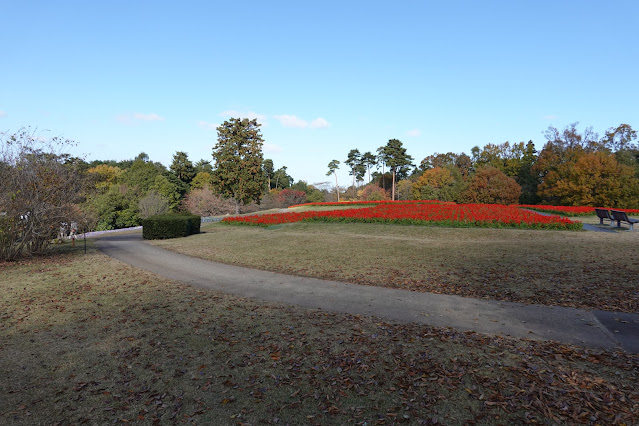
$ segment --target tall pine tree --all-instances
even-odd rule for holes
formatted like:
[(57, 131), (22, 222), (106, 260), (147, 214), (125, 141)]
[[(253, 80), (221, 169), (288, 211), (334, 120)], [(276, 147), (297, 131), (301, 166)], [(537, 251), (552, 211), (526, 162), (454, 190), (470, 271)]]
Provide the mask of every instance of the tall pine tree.
[(240, 205), (254, 201), (259, 203), (263, 192), (264, 183), (264, 174), (262, 168), (263, 156), (262, 152), (263, 140), (259, 129), (260, 125), (256, 120), (232, 118), (217, 128), (218, 136), (218, 143), (214, 146), (212, 155), (215, 162), (215, 169), (212, 176), (212, 184), (216, 191), (225, 198), (232, 198), (235, 202), (236, 214), (240, 214)]

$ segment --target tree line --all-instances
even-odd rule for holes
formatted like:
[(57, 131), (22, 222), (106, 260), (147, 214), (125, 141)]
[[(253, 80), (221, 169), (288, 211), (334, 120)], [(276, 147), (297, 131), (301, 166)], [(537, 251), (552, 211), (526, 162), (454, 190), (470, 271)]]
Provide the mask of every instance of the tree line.
[(46, 142), (31, 129), (21, 129), (14, 134), (0, 133), (0, 260), (10, 260), (26, 252), (39, 253), (52, 241), (61, 225), (75, 223), (79, 230), (106, 230), (139, 225), (142, 218), (171, 211), (185, 210), (203, 216), (248, 212), (309, 202), (389, 199), (398, 200), (421, 199), (479, 203), (576, 205), (624, 208), (639, 208), (639, 151), (636, 132), (627, 123), (609, 129), (600, 137), (589, 127), (580, 133), (575, 122), (561, 130), (550, 126), (544, 133), (546, 141), (539, 152), (533, 142), (492, 144), (472, 148), (470, 153), (433, 153), (416, 165), (399, 139), (392, 139), (372, 153), (351, 149), (344, 163), (353, 179), (350, 187), (340, 188), (336, 172), (342, 163), (336, 159), (329, 163), (327, 176), (335, 176), (334, 192), (327, 182), (316, 187), (303, 181), (295, 181), (287, 172), (286, 165), (276, 169), (272, 160), (263, 158), (260, 126), (255, 120), (231, 119), (218, 126), (218, 139), (212, 150), (212, 160), (191, 161), (186, 152), (176, 151), (169, 167), (153, 161), (144, 153), (126, 161), (100, 160), (89, 162), (65, 153), (74, 142), (55, 137)]
[[(546, 141), (539, 152), (533, 141), (514, 143), (488, 144), (481, 148), (475, 145), (469, 153), (435, 153), (423, 159), (417, 166), (399, 140), (391, 139), (374, 154), (369, 151), (362, 154), (358, 149), (350, 150), (344, 163), (353, 179), (352, 185), (341, 192), (342, 199), (381, 199), (404, 200), (433, 199), (471, 203), (536, 204), (598, 206), (607, 206), (621, 208), (639, 208), (639, 149), (636, 132), (627, 123), (608, 129), (601, 137), (590, 128), (580, 131), (576, 122), (560, 130), (551, 126), (543, 134)], [(336, 172), (342, 163), (333, 159), (328, 166), (327, 176), (333, 175), (336, 180), (336, 197), (341, 197)], [(363, 185), (365, 175), (369, 176), (367, 185)]]

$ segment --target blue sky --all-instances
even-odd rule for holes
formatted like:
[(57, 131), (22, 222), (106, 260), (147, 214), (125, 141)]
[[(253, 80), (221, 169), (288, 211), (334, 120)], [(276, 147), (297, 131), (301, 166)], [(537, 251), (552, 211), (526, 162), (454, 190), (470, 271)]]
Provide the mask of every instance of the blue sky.
[[(255, 116), (263, 125), (265, 158), (273, 158), (276, 167), (286, 165), (293, 178), (313, 183), (326, 181), (327, 164), (334, 158), (343, 163), (350, 148), (373, 152), (393, 137), (401, 140), (417, 163), (432, 152), (469, 152), (474, 145), (533, 140), (539, 150), (544, 144), (542, 133), (550, 124), (559, 128), (576, 121), (600, 133), (623, 122), (639, 128), (639, 38), (635, 24), (639, 11), (639, 1), (434, 2), (421, 1), (223, 2), (208, 1), (162, 2), (45, 2), (0, 0), (2, 59), (0, 70), (0, 131), (14, 131), (25, 125), (78, 141), (75, 154), (85, 154), (87, 159), (129, 159), (143, 151), (168, 166), (175, 151), (187, 151), (191, 160), (209, 159), (217, 136), (215, 127), (231, 116)], [(351, 180), (343, 164), (339, 184)]]

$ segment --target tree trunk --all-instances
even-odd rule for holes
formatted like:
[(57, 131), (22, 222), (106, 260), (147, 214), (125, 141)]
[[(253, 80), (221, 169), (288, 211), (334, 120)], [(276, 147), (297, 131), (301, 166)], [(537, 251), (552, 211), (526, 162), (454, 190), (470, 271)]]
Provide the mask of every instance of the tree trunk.
[(356, 197), (356, 189), (355, 172), (353, 169), (353, 197), (354, 201)]
[(334, 172), (335, 177), (336, 181), (336, 188), (337, 198), (337, 202), (339, 202), (339, 189), (337, 177), (336, 172)]
[(235, 200), (235, 211), (236, 215), (239, 215), (240, 213), (240, 202), (239, 200)]
[(395, 201), (395, 170), (393, 167), (392, 172), (392, 201)]

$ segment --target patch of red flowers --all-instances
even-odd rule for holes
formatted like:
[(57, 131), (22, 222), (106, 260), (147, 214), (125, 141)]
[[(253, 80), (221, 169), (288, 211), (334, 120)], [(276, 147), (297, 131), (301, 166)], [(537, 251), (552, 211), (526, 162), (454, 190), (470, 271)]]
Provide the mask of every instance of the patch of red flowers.
[(581, 229), (583, 224), (556, 216), (546, 216), (512, 206), (485, 204), (425, 203), (381, 203), (371, 207), (322, 211), (291, 212), (275, 214), (230, 217), (222, 220), (229, 223), (265, 226), (303, 221), (379, 223), (387, 223), (411, 225), (432, 225), (458, 227), (498, 227), (521, 228), (550, 229)]
[(290, 206), (289, 208), (306, 206), (335, 206), (358, 205), (367, 205), (390, 204), (428, 204), (432, 203), (441, 204), (456, 204), (453, 202), (433, 200), (399, 200), (395, 201), (385, 200), (372, 200), (370, 201), (353, 201), (331, 202), (323, 202), (307, 203), (295, 205)]
[[(581, 206), (562, 206), (540, 205), (515, 205), (518, 207), (536, 210), (556, 214), (568, 216), (578, 216), (595, 215), (595, 207)], [(629, 214), (639, 214), (639, 209), (620, 209), (612, 208), (616, 210), (624, 211)], [(598, 207), (596, 208), (611, 209), (607, 207)]]

